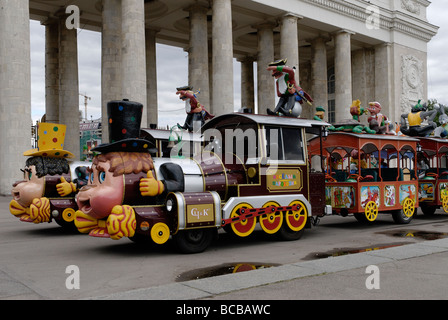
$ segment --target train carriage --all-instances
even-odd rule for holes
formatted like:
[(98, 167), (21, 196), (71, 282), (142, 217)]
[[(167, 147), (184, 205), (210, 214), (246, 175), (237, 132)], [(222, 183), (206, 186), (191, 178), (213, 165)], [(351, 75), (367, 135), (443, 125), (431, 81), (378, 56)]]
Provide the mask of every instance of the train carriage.
[[(334, 213), (342, 216), (353, 215), (361, 222), (374, 222), (380, 213), (391, 213), (394, 221), (398, 223), (409, 223), (418, 205), (418, 182), (416, 174), (416, 152), (418, 139), (403, 136), (359, 134), (343, 132), (329, 134), (323, 141), (324, 159), (326, 166), (326, 185), (325, 189), (327, 205), (331, 205)], [(320, 145), (318, 139), (312, 139), (310, 143), (310, 157), (317, 157), (320, 153)]]
[(444, 212), (448, 213), (448, 141), (444, 139), (432, 137), (426, 138), (419, 138), (419, 143), (417, 159), (418, 161), (417, 165), (419, 181), (419, 195), (420, 207), (423, 213), (427, 215), (434, 214), (435, 210), (439, 208), (443, 208)]

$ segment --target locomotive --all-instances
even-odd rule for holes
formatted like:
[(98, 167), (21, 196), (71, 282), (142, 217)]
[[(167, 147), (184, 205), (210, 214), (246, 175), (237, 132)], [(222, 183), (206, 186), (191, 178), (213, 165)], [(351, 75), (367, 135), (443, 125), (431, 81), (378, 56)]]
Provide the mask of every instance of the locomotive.
[(151, 143), (139, 137), (140, 133), (141, 104), (123, 100), (109, 102), (108, 107), (110, 143), (99, 146), (91, 151), (101, 152), (93, 160), (88, 185), (80, 189), (77, 199), (79, 209), (76, 213), (75, 223), (79, 231), (93, 236), (117, 239), (127, 237), (135, 241), (151, 240), (157, 244), (162, 244), (172, 238), (182, 253), (199, 253), (209, 246), (220, 228), (241, 237), (246, 237), (252, 234), (258, 222), (264, 232), (286, 240), (297, 240), (302, 236), (305, 227), (324, 215), (331, 213), (331, 207), (325, 204), (325, 176), (322, 170), (312, 172), (307, 154), (307, 140), (311, 135), (322, 138), (323, 128), (329, 124), (321, 121), (237, 113), (217, 116), (206, 123), (201, 130), (203, 144), (200, 151), (188, 158), (189, 152), (183, 150), (182, 156), (160, 157), (150, 157)]

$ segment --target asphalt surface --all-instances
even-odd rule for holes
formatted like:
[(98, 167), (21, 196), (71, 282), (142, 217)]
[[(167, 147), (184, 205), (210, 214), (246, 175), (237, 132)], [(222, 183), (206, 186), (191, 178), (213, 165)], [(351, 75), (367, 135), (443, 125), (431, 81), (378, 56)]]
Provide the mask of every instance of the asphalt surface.
[(334, 299), (343, 300), (420, 300), (444, 300), (448, 298), (448, 239), (440, 239), (390, 248), (309, 261), (250, 271), (170, 284), (97, 297), (91, 299), (149, 300), (153, 299), (164, 300), (216, 299), (221, 300), (311, 300), (319, 299), (328, 300)]

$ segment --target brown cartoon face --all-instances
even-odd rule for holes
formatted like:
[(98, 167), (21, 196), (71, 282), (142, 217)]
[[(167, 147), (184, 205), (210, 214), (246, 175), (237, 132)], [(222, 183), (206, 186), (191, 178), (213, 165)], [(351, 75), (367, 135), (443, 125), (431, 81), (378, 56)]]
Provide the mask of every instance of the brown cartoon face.
[(22, 170), (24, 173), (24, 180), (14, 183), (13, 187), (11, 192), (14, 200), (18, 203), (25, 208), (29, 207), (33, 199), (42, 197), (44, 193), (45, 187), (45, 181), (44, 177), (38, 177), (36, 173), (36, 168), (33, 164), (29, 166), (26, 166), (24, 170)]
[(111, 160), (104, 161), (94, 161), (94, 162), (90, 171), (88, 185), (81, 188), (77, 197), (78, 208), (84, 213), (96, 219), (101, 219), (106, 217), (111, 213), (112, 209), (115, 205), (119, 205), (123, 202), (124, 188), (123, 176), (122, 174), (115, 176), (113, 172), (110, 171), (111, 165)]

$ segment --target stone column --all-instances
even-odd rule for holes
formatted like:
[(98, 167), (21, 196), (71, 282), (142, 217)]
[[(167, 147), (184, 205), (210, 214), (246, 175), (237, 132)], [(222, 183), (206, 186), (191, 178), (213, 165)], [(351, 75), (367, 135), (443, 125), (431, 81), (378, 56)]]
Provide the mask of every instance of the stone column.
[(212, 110), (215, 115), (219, 115), (227, 113), (231, 113), (234, 111), (233, 72), (233, 51), (232, 28), (232, 23), (231, 0), (213, 0), (212, 9), (212, 27), (213, 75), (213, 87), (212, 91), (213, 99), (213, 105)]
[(46, 38), (45, 47), (45, 110), (46, 122), (59, 123), (59, 25), (57, 19), (49, 19), (42, 23), (45, 27), (45, 40)]
[(107, 104), (109, 101), (122, 99), (122, 83), (121, 74), (122, 70), (121, 61), (121, 34), (122, 30), (121, 25), (121, 0), (103, 0), (102, 21), (102, 61), (101, 72), (102, 76), (101, 80), (102, 102), (102, 143), (109, 143)]
[(147, 102), (146, 69), (145, 30), (145, 21), (144, 0), (122, 0), (122, 88), (123, 98), (138, 102), (144, 105), (141, 125), (142, 129), (147, 127)]
[(213, 105), (213, 56), (212, 49), (213, 45), (213, 41), (211, 38), (208, 42), (208, 65), (209, 85), (209, 93), (210, 91), (209, 98), (209, 102), (208, 111), (212, 114), (214, 114), (213, 109), (212, 111)]
[(334, 34), (335, 44), (335, 106), (335, 120), (339, 121), (350, 117), (349, 108), (352, 103), (352, 85), (351, 62), (351, 38), (352, 32), (346, 30), (342, 30)]
[(188, 10), (190, 14), (190, 26), (189, 59), (189, 75), (188, 84), (194, 87), (195, 91), (200, 90), (200, 94), (198, 97), (199, 102), (207, 109), (209, 109), (210, 103), (209, 68), (208, 49), (207, 14), (208, 8), (197, 4), (190, 7)]
[(287, 59), (287, 65), (296, 68), (295, 73), (295, 77), (298, 84), (299, 82), (299, 54), (298, 31), (298, 20), (302, 18), (298, 16), (291, 13), (286, 13), (281, 19), (281, 28), (280, 35), (281, 39), (280, 48), (280, 59)]
[(250, 57), (246, 57), (240, 60), (241, 64), (241, 108), (247, 108), (251, 109), (254, 114), (255, 103), (254, 100), (254, 68), (253, 69), (254, 58)]
[(0, 109), (0, 195), (10, 195), (12, 184), (23, 176), (19, 169), (24, 168), (25, 158), (22, 153), (31, 149), (31, 100), (30, 55), (29, 10), (29, 0), (0, 0)]
[(61, 124), (65, 124), (67, 128), (64, 148), (74, 154), (76, 159), (80, 159), (79, 119), (79, 93), (78, 70), (78, 62), (77, 29), (68, 29), (66, 26), (66, 19), (67, 15), (63, 13), (60, 18), (59, 25), (60, 40), (59, 55), (59, 77), (60, 81), (59, 92), (59, 120)]
[(326, 111), (326, 121), (328, 118), (328, 99), (327, 76), (327, 57), (326, 40), (322, 37), (318, 37), (318, 38), (311, 40), (311, 50), (312, 54), (311, 59), (311, 88), (313, 95), (314, 105), (324, 107)]
[[(374, 50), (367, 48), (364, 48), (353, 51), (352, 56), (352, 77), (353, 81), (352, 86), (352, 94), (354, 99), (359, 99), (363, 108), (367, 107), (369, 102), (375, 101), (375, 63), (375, 59)], [(367, 117), (362, 117), (362, 121), (367, 124)]]
[(375, 46), (375, 101), (380, 102), (382, 109), (382, 113), (388, 117), (393, 120), (399, 119), (400, 114), (396, 115), (393, 100), (394, 102), (394, 91), (392, 78), (393, 66), (391, 54), (392, 47), (390, 43), (386, 43)]
[(158, 107), (157, 84), (157, 75), (156, 52), (156, 35), (158, 30), (147, 28), (145, 33), (146, 45), (146, 56), (147, 88), (147, 116), (148, 128), (150, 124), (158, 124)]
[(267, 114), (267, 107), (274, 111), (276, 100), (275, 80), (272, 76), (271, 72), (267, 70), (268, 64), (274, 60), (274, 40), (273, 29), (275, 25), (271, 23), (267, 23), (256, 26), (258, 33), (258, 46), (257, 69), (257, 80), (258, 112), (260, 114)]

